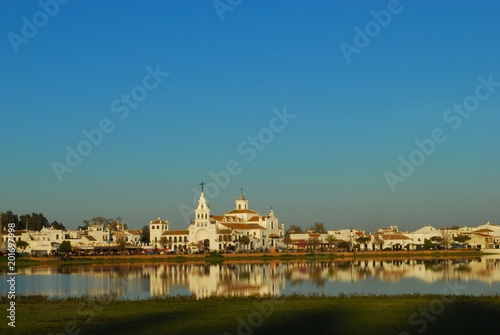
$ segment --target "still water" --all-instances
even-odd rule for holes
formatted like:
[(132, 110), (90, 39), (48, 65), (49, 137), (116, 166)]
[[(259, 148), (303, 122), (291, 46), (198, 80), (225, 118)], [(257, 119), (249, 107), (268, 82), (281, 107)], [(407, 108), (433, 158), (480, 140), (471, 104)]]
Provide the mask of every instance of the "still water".
[[(41, 295), (50, 297), (87, 296), (97, 296), (112, 295), (120, 299), (141, 299), (158, 296), (193, 295), (197, 297), (248, 295), (261, 296), (265, 295), (312, 294), (338, 295), (343, 294), (377, 294), (436, 293), (478, 295), (500, 293), (500, 256), (455, 260), (397, 260), (328, 261), (258, 262), (210, 264), (206, 263), (159, 263), (116, 265), (80, 265), (38, 266), (18, 269), (17, 284), (17, 296)], [(7, 293), (6, 270), (2, 268), (0, 287), (2, 296)]]

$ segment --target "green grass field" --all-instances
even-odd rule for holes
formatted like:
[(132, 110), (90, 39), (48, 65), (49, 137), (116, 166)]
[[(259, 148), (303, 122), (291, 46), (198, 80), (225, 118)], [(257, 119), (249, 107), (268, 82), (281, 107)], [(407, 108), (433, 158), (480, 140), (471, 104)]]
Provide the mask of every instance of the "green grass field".
[[(16, 304), (16, 329), (8, 327), (5, 316), (0, 326), (1, 334), (143, 334), (332, 334), (497, 334), (500, 323), (500, 298), (496, 296), (486, 297), (422, 295), (403, 295), (399, 296), (345, 296), (333, 297), (307, 296), (291, 296), (283, 298), (218, 298), (196, 299), (189, 297), (178, 297), (132, 301), (74, 299), (52, 300), (37, 298), (23, 299)], [(4, 316), (8, 303), (4, 298), (0, 303)]]

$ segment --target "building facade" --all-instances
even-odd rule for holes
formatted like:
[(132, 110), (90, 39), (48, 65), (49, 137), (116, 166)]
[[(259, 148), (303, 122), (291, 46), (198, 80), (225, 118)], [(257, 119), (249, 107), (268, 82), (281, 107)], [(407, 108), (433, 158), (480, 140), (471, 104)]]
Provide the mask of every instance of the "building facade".
[(256, 250), (269, 250), (273, 248), (283, 247), (282, 241), (285, 233), (284, 222), (280, 224), (272, 209), (268, 215), (263, 215), (249, 208), (248, 200), (241, 194), (235, 202), (235, 208), (223, 215), (212, 215), (209, 204), (204, 194), (202, 184), (202, 189), (197, 206), (194, 211), (195, 216), (187, 230), (168, 230), (168, 224), (159, 220), (150, 223), (150, 242), (158, 247), (165, 245), (171, 249), (186, 249), (190, 246), (214, 251), (225, 250), (229, 248)]

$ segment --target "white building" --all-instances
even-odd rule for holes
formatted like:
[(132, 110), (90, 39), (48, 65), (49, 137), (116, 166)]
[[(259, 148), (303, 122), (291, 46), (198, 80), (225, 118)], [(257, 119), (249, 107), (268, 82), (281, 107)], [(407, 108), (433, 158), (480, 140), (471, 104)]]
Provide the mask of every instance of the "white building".
[(149, 227), (150, 235), (150, 242), (153, 246), (154, 245), (159, 242), (164, 232), (169, 230), (169, 225), (168, 221), (161, 220), (160, 216), (158, 219), (154, 221), (150, 221)]
[[(211, 215), (209, 205), (202, 190), (195, 213), (195, 218), (188, 228), (189, 234), (188, 240), (197, 244), (201, 241), (208, 245), (209, 250), (223, 250), (229, 246), (234, 245), (242, 249), (269, 249), (272, 247), (283, 247), (282, 240), (284, 236), (284, 223), (279, 224), (279, 220), (275, 215), (272, 209), (268, 215), (260, 215), (260, 213), (249, 209), (248, 200), (241, 194), (235, 202), (235, 208), (223, 215)], [(249, 244), (244, 246), (237, 242), (243, 236), (249, 237)]]
[[(87, 235), (91, 236), (97, 241), (102, 242), (106, 242), (110, 241), (110, 230), (105, 227), (105, 225), (101, 224), (94, 224), (87, 227)], [(77, 238), (79, 237), (74, 237)]]
[[(195, 211), (195, 218), (186, 230), (169, 230), (169, 225), (167, 221), (158, 220), (150, 223), (150, 237), (151, 245), (157, 247), (165, 246), (170, 249), (185, 249), (189, 246), (202, 245), (209, 250), (224, 250), (231, 245), (243, 249), (269, 249), (273, 247), (283, 247), (282, 240), (284, 236), (284, 223), (280, 224), (272, 209), (268, 215), (262, 215), (258, 212), (249, 209), (248, 200), (241, 194), (236, 201), (234, 209), (222, 215), (211, 215), (210, 207), (204, 195), (202, 184), (202, 191)], [(238, 242), (242, 236), (248, 236), (249, 242), (247, 247)]]

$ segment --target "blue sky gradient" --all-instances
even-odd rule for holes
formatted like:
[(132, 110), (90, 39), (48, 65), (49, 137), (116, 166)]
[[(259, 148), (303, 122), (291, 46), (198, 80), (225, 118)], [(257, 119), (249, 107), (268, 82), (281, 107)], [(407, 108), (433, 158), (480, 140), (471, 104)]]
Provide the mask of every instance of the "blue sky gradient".
[[(214, 215), (231, 210), (242, 186), (252, 209), (266, 214), (272, 206), (277, 216), (288, 225), (308, 226), (320, 220), (329, 230), (354, 227), (370, 231), (378, 227), (393, 225), (412, 230), (428, 224), (438, 227), (490, 223), (500, 224), (499, 131), (500, 86), (496, 88), (456, 130), (442, 118), (446, 110), (474, 95), (481, 76), (500, 83), (500, 3), (489, 1), (400, 1), (398, 14), (392, 14), (390, 22), (347, 62), (339, 44), (344, 42), (355, 46), (355, 26), (364, 31), (365, 25), (374, 19), (370, 12), (386, 10), (392, 1), (244, 1), (219, 17), (212, 1), (72, 1), (60, 5), (57, 13), (15, 52), (9, 32), (22, 37), (23, 17), (32, 23), (34, 14), (43, 10), (37, 1), (0, 1), (0, 16), (0, 108), (3, 126), (0, 135), (0, 210), (18, 213), (41, 212), (73, 229), (92, 216), (122, 217), (130, 228), (139, 228), (160, 216), (170, 221), (172, 229), (184, 229), (188, 223), (179, 206), (190, 206), (200, 181), (211, 182), (210, 172), (225, 171), (227, 162), (237, 161), (241, 170), (209, 201)], [(441, 128), (447, 137), (415, 171), (392, 191), (384, 176), (387, 170), (397, 174), (400, 155), (407, 158), (417, 147), (413, 141), (429, 138), (435, 128)], [(81, 131), (97, 128), (102, 119), (109, 119), (114, 127), (79, 165), (58, 179), (52, 165), (65, 162), (67, 145), (74, 149), (85, 138)], [(170, 73), (122, 120), (111, 108), (113, 102), (142, 84), (148, 68)], [(285, 110), (295, 116), (249, 163), (238, 147), (269, 126), (275, 112)]]

